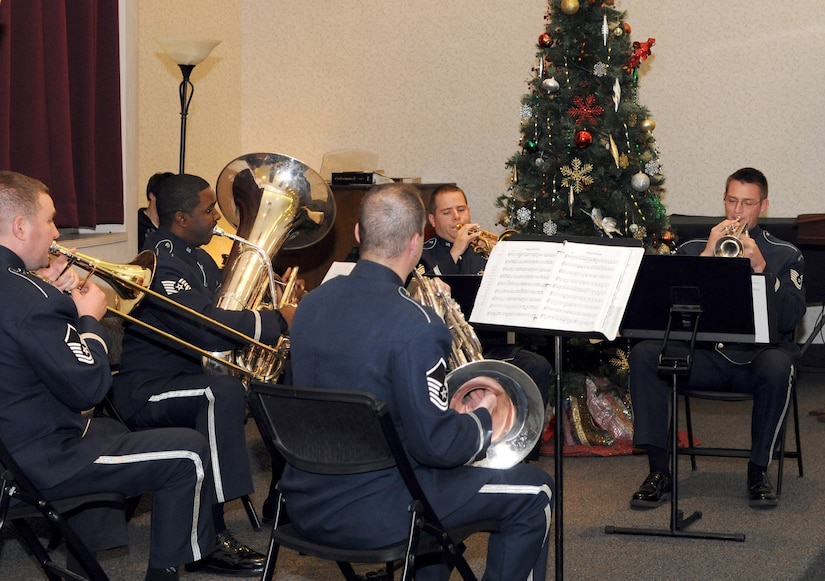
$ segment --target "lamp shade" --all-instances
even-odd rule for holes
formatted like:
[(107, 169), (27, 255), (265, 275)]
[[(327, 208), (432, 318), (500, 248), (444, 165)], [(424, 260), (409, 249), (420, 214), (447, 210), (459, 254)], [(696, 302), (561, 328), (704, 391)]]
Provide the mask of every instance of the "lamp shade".
[(183, 39), (155, 38), (156, 41), (170, 58), (178, 65), (196, 65), (202, 62), (221, 41), (220, 40), (198, 39)]

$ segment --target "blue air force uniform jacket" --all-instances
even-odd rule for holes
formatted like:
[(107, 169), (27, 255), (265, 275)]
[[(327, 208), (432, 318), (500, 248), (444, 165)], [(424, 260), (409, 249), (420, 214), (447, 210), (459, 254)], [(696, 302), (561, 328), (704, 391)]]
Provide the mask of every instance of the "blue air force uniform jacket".
[[(450, 514), (464, 504), (488, 481), (491, 470), (464, 466), (483, 456), (489, 444), (492, 421), (486, 409), (463, 415), (449, 409), (444, 380), (452, 336), (436, 313), (411, 299), (398, 276), (388, 267), (361, 259), (349, 275), (333, 278), (308, 294), (297, 308), (290, 335), (294, 385), (369, 391), (385, 402), (426, 494), (439, 514)], [(407, 507), (409, 500), (397, 471), (331, 477), (301, 472), (287, 465), (280, 485), (285, 495), (293, 524), (316, 538), (332, 538), (346, 547), (348, 524), (368, 517), (375, 546), (382, 546), (403, 538), (409, 517)]]
[(66, 481), (90, 464), (120, 436), (101, 430), (88, 431), (90, 421), (81, 415), (81, 411), (91, 408), (101, 401), (112, 383), (108, 359), (108, 331), (92, 316), (79, 317), (72, 298), (52, 285), (27, 273), (23, 261), (9, 249), (0, 246), (0, 349), (2, 353), (0, 391), (0, 436), (31, 479), (40, 489), (48, 489)]
[[(275, 344), (279, 336), (287, 330), (287, 323), (278, 311), (228, 310), (214, 307), (215, 295), (221, 283), (221, 271), (208, 253), (201, 248), (192, 246), (162, 226), (148, 235), (143, 248), (153, 250), (157, 257), (157, 269), (150, 288), (172, 300), (264, 343)], [(161, 337), (158, 333), (143, 328), (135, 324), (127, 324), (119, 373), (113, 391), (114, 403), (122, 415), (128, 419), (154, 395), (160, 379), (183, 373), (204, 373), (200, 355), (193, 350)], [(144, 322), (201, 348), (215, 352), (230, 350), (242, 344), (238, 339), (192, 317), (173, 305), (168, 304), (147, 295), (134, 314)]]
[[(766, 262), (765, 272), (775, 276), (775, 300), (777, 315), (778, 330), (780, 335), (779, 346), (784, 349), (796, 353), (798, 349), (794, 341), (794, 332), (798, 323), (804, 315), (806, 310), (805, 292), (803, 286), (804, 260), (801, 252), (793, 244), (777, 239), (758, 225), (749, 231), (749, 236), (755, 240)], [(716, 348), (724, 349), (733, 360), (744, 361), (733, 353), (739, 351), (747, 355), (745, 361), (749, 361), (751, 357), (764, 347), (749, 345), (730, 345)], [(677, 254), (698, 256), (704, 249), (707, 243), (707, 238), (687, 241), (677, 248)]]
[(471, 246), (462, 254), (458, 262), (454, 262), (450, 252), (452, 243), (436, 235), (425, 241), (421, 258), (421, 262), (425, 267), (427, 272), (437, 275), (464, 274), (475, 275), (482, 273), (486, 266), (487, 260), (480, 254), (475, 252)]

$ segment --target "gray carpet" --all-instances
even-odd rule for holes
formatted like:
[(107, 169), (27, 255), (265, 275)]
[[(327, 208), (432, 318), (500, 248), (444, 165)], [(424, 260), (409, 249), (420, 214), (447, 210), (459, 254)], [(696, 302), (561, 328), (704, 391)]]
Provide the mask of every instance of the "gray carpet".
[[(564, 459), (564, 578), (574, 580), (680, 580), (821, 579), (825, 573), (825, 525), (821, 516), (825, 499), (825, 467), (818, 456), (825, 438), (825, 425), (807, 414), (809, 410), (825, 406), (825, 374), (820, 367), (801, 372), (798, 390), (805, 474), (798, 478), (795, 460), (787, 460), (781, 503), (775, 510), (750, 510), (745, 493), (746, 459), (698, 458), (698, 469), (692, 472), (686, 456), (680, 462), (680, 508), (688, 514), (698, 510), (704, 515), (687, 530), (745, 534), (745, 542), (650, 536), (605, 534), (605, 526), (669, 530), (669, 504), (647, 512), (630, 510), (628, 498), (646, 475), (646, 459), (642, 456), (598, 457), (568, 457)], [(693, 407), (697, 436), (706, 445), (749, 445), (749, 404), (696, 401)], [(148, 502), (143, 501), (130, 526), (131, 546), (101, 555), (102, 565), (113, 580), (141, 580), (145, 572), (149, 530)], [(0, 578), (21, 580), (44, 578), (38, 566), (22, 547), (12, 526), (0, 530)], [(299, 581), (339, 579), (336, 567), (282, 549), (275, 578), (279, 581)], [(247, 430), (257, 492), (252, 497), (259, 509), (268, 489), (268, 461), (255, 426), (250, 424)], [(238, 500), (227, 506), (227, 522), (240, 539), (264, 552), (268, 538), (266, 531), (254, 533)], [(484, 568), (485, 538), (479, 535), (468, 543), (468, 558), (480, 577)], [(223, 577), (200, 573), (184, 573), (182, 579), (218, 580)], [(543, 457), (539, 464), (553, 473), (553, 458)], [(551, 552), (550, 573), (551, 579), (555, 557)], [(359, 569), (366, 572), (376, 567), (365, 566)], [(771, 474), (775, 479), (775, 462)]]

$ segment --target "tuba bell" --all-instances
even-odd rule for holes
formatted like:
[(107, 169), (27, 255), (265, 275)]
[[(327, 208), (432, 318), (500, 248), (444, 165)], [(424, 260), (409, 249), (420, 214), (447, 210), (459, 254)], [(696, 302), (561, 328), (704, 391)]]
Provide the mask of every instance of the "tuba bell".
[(453, 337), (452, 349), (449, 364), (450, 370), (445, 381), (450, 397), (450, 407), (460, 412), (465, 411), (464, 401), (473, 390), (480, 389), (491, 391), (497, 396), (497, 404), (493, 416), (493, 436), (485, 458), (474, 463), (475, 466), (493, 468), (510, 468), (524, 459), (532, 450), (540, 438), (544, 424), (544, 405), (538, 387), (529, 375), (513, 364), (504, 361), (483, 359), (481, 344), (471, 326), (467, 323), (459, 306), (447, 293), (442, 292), (430, 278), (424, 276), (424, 268), (420, 266), (412, 272), (417, 285), (415, 295), (420, 303), (433, 308), (445, 322)]
[[(225, 218), (237, 230), (234, 236), (216, 228), (216, 234), (231, 238), (234, 242), (223, 271), (222, 285), (215, 298), (215, 306), (228, 310), (271, 309), (284, 305), (284, 283), (272, 272), (272, 260), (280, 249), (298, 250), (315, 244), (325, 236), (333, 225), (336, 209), (331, 189), (319, 174), (300, 161), (277, 153), (250, 153), (232, 160), (221, 172), (216, 183), (216, 194), (220, 209)], [(250, 369), (261, 381), (273, 381), (280, 375), (288, 353), (288, 340), (283, 336), (274, 353), (260, 350), (254, 344), (223, 355), (242, 367)], [(211, 370), (226, 371), (224, 365), (216, 368), (206, 358), (203, 363)]]

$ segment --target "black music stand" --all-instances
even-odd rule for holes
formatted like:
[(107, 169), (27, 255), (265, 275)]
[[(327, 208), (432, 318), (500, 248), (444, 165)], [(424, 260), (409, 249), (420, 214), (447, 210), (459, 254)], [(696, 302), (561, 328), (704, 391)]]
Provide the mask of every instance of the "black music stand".
[[(678, 505), (678, 378), (688, 376), (691, 371), (696, 341), (773, 342), (776, 337), (776, 324), (767, 283), (764, 296), (757, 295), (752, 284), (750, 267), (748, 259), (679, 256), (645, 256), (626, 312), (622, 334), (627, 337), (663, 338), (663, 344), (658, 363), (660, 373), (672, 376), (670, 443), (672, 486), (669, 530), (605, 526), (605, 534), (626, 534), (745, 541), (745, 534), (689, 531), (683, 530), (703, 516), (700, 510), (685, 518)], [(647, 292), (653, 287), (660, 298), (662, 287), (671, 289), (668, 308)], [(767, 326), (763, 335), (758, 333), (755, 312), (764, 309)], [(673, 341), (688, 342), (687, 350), (673, 348)], [(658, 329), (657, 320), (668, 321), (662, 330)], [(741, 311), (742, 303), (750, 311), (743, 317)], [(706, 316), (709, 309), (717, 315), (711, 320)]]

